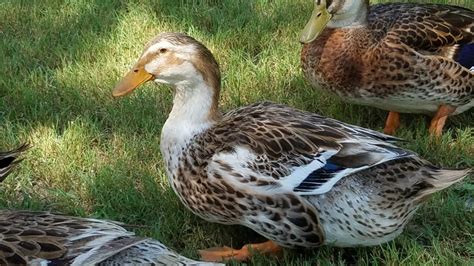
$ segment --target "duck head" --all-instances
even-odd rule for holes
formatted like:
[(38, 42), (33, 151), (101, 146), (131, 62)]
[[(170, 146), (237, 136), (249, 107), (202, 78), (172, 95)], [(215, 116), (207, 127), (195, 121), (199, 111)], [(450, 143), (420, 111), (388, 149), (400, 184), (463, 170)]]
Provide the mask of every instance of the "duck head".
[(193, 38), (185, 34), (179, 33), (162, 33), (156, 37), (145, 46), (144, 50), (136, 63), (131, 69), (116, 86), (113, 91), (113, 97), (119, 97), (124, 96), (130, 93), (141, 85), (149, 81), (153, 81), (157, 83), (166, 84), (176, 87), (183, 87), (190, 88), (197, 87), (198, 83), (205, 82), (216, 91), (220, 86), (220, 73), (218, 65), (211, 52), (203, 45)]
[(304, 28), (300, 36), (300, 43), (309, 43), (315, 40), (326, 27), (334, 28), (338, 28), (350, 26), (365, 25), (367, 22), (367, 12), (369, 4), (369, 0), (314, 0), (314, 8), (310, 19)]
[(138, 60), (131, 69), (118, 83), (111, 94), (115, 97), (121, 97), (130, 93), (141, 85), (149, 81), (172, 86), (174, 90), (173, 108), (168, 118), (196, 123), (206, 123), (217, 120), (220, 116), (218, 109), (218, 102), (220, 91), (220, 83), (221, 79), (219, 67), (212, 53), (202, 44), (193, 38), (183, 33), (162, 33), (147, 44)]

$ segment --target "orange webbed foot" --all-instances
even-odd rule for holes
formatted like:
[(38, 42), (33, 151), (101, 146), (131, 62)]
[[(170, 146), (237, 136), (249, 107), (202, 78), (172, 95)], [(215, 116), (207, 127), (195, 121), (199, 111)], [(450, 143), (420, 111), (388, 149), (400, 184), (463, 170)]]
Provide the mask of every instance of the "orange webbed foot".
[(282, 248), (270, 240), (266, 242), (257, 244), (251, 244), (245, 245), (240, 249), (234, 249), (226, 246), (222, 247), (216, 247), (198, 251), (202, 260), (212, 262), (221, 262), (231, 260), (241, 261), (245, 261), (249, 260), (252, 256), (254, 252), (260, 253), (266, 255), (271, 255), (278, 256), (282, 253)]
[(451, 106), (445, 105), (440, 105), (435, 115), (432, 119), (431, 122), (429, 129), (430, 135), (437, 138), (441, 137), (443, 129), (444, 126), (448, 116), (453, 113), (456, 109), (456, 108)]
[(396, 131), (399, 127), (400, 125), (400, 117), (398, 112), (394, 112), (390, 111), (389, 113), (385, 124), (384, 133), (390, 135), (394, 135)]

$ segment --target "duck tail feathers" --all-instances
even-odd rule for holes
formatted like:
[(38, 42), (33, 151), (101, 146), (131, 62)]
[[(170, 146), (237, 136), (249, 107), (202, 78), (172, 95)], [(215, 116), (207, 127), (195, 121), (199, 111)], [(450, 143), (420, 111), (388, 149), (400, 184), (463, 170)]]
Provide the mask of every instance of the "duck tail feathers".
[(469, 169), (432, 169), (429, 174), (429, 177), (424, 180), (430, 185), (425, 189), (418, 195), (418, 199), (424, 198), (436, 192), (444, 189), (462, 180), (471, 173), (472, 173), (472, 169), (468, 168)]

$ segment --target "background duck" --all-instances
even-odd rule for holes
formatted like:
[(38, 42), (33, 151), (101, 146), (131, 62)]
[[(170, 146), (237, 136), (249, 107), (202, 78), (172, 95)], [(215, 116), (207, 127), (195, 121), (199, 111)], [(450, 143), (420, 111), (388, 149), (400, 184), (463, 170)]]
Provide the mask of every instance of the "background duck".
[(465, 8), (446, 5), (401, 3), (369, 5), (369, 0), (315, 0), (315, 8), (311, 18), (303, 30), (300, 41), (304, 44), (301, 55), (302, 67), (305, 76), (313, 85), (335, 93), (346, 101), (373, 106), (390, 111), (384, 129), (385, 133), (394, 134), (399, 125), (399, 113), (420, 113), (433, 115), (429, 130), (431, 134), (439, 136), (448, 116), (462, 113), (474, 105), (474, 59), (474, 12)]
[(160, 146), (170, 183), (183, 204), (203, 219), (224, 224), (239, 224), (249, 227), (269, 239), (266, 243), (247, 245), (238, 250), (226, 247), (204, 250), (200, 253), (204, 260), (217, 261), (228, 259), (247, 260), (251, 255), (249, 249), (273, 254), (278, 253), (282, 247), (316, 247), (324, 244), (342, 246), (378, 245), (398, 236), (419, 205), (431, 194), (459, 181), (468, 174), (470, 170), (447, 170), (438, 168), (409, 151), (393, 145), (397, 138), (283, 105), (266, 102), (248, 105), (221, 115), (218, 109), (221, 77), (218, 65), (211, 52), (203, 45), (191, 37), (180, 33), (162, 33), (148, 43), (138, 61), (113, 90), (114, 97), (125, 96), (147, 81), (171, 85), (174, 89), (173, 107), (162, 129)]
[[(135, 236), (133, 232), (127, 231), (117, 222), (68, 216), (46, 212), (10, 210), (0, 210), (0, 265), (116, 265), (120, 264), (179, 265), (218, 265), (191, 260), (172, 251), (158, 241), (147, 238)], [(4, 179), (19, 161), (18, 156), (27, 149), (29, 145), (25, 144), (14, 150), (0, 153), (0, 181)]]

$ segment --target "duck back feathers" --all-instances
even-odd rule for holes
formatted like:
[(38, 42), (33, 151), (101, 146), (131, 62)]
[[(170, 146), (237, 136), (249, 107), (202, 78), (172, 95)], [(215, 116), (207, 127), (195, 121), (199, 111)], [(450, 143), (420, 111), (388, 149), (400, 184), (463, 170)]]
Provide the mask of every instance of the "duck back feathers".
[(446, 5), (427, 4), (423, 5), (417, 4), (406, 4), (397, 8), (392, 5), (388, 4), (387, 7), (392, 8), (390, 12), (385, 11), (377, 12), (373, 15), (379, 15), (386, 20), (397, 11), (400, 17), (394, 16), (395, 22), (391, 30), (387, 32), (398, 36), (399, 40), (420, 53), (437, 55), (451, 59), (468, 69), (474, 66), (474, 12), (468, 9), (456, 6)]
[(134, 233), (126, 230), (117, 222), (86, 218), (74, 217), (44, 212), (1, 210), (0, 216), (0, 264), (5, 265), (114, 265), (122, 264), (173, 265), (214, 265), (214, 264), (196, 261), (186, 258), (172, 251), (156, 240), (134, 236)]
[(381, 41), (387, 36), (397, 39), (415, 50), (425, 53), (439, 54), (443, 48), (448, 47), (460, 46), (472, 43), (474, 40), (474, 12), (468, 9), (456, 6), (432, 4), (423, 4), (396, 3), (392, 4), (380, 4), (371, 6), (368, 18), (369, 24), (368, 26), (377, 38), (375, 39)]

